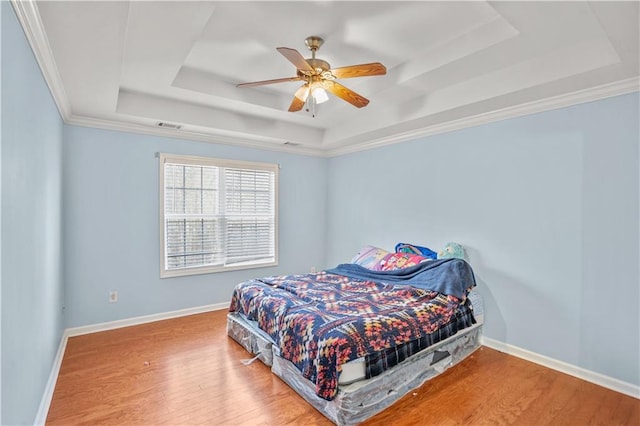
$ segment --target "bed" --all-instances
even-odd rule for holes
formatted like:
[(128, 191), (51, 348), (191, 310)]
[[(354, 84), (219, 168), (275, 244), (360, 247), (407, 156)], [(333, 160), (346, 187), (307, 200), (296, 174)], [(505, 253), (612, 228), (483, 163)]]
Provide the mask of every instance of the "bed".
[(376, 270), (363, 263), (342, 264), (333, 269), (316, 273), (260, 278), (238, 284), (233, 291), (227, 322), (227, 333), (251, 353), (324, 415), (336, 424), (356, 424), (385, 409), (407, 393), (461, 361), (479, 347), (483, 318), (482, 299), (474, 288), (475, 280), (470, 265), (461, 259), (427, 260), (414, 258), (400, 262), (401, 267), (389, 267), (385, 270)]

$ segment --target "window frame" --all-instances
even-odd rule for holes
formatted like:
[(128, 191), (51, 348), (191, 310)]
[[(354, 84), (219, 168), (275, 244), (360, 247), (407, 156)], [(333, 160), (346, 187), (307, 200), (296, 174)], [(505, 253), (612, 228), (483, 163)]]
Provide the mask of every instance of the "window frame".
[[(159, 219), (160, 263), (160, 278), (168, 278), (195, 275), (277, 266), (278, 262), (279, 246), (278, 242), (279, 216), (278, 190), (279, 186), (279, 165), (274, 163), (266, 163), (224, 159), (200, 156), (158, 153), (159, 163)], [(273, 193), (274, 213), (274, 257), (272, 261), (257, 263), (226, 266), (201, 266), (167, 269), (166, 255), (165, 214), (165, 167), (167, 163), (209, 167), (230, 168), (269, 171), (274, 173)]]

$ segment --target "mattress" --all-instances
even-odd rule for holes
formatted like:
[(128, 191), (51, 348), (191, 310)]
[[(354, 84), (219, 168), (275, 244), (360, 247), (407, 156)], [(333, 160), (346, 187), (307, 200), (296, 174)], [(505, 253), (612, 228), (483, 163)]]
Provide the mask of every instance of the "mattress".
[(234, 313), (228, 314), (227, 333), (255, 357), (243, 362), (251, 362), (257, 359), (271, 367), (272, 371), (326, 417), (338, 425), (350, 425), (359, 423), (384, 410), (406, 394), (460, 362), (480, 347), (484, 315), (481, 296), (473, 290), (469, 297), (472, 301), (477, 323), (423, 350), (381, 374), (371, 378), (364, 378), (365, 360), (359, 359), (343, 365), (341, 380), (336, 397), (331, 402), (316, 396), (314, 384), (303, 377), (295, 365), (280, 356), (278, 350), (268, 335), (258, 328), (256, 323), (245, 318), (242, 314)]
[[(227, 315), (227, 334), (246, 349), (250, 353), (270, 368), (273, 364), (273, 351), (279, 356), (279, 352), (272, 338), (258, 327), (257, 322), (248, 319), (242, 313), (232, 312)], [(376, 376), (369, 373), (371, 360), (378, 357), (372, 356), (359, 358), (342, 365), (342, 371), (338, 381), (338, 385), (345, 385)], [(484, 308), (481, 295), (475, 290), (471, 290), (468, 297), (468, 306), (477, 324), (482, 324), (484, 320)], [(392, 368), (396, 363), (392, 362), (386, 366), (385, 370)], [(438, 342), (449, 338), (449, 335), (444, 339), (437, 339)], [(468, 328), (460, 325), (458, 329)]]
[[(349, 362), (342, 366), (342, 371), (339, 378), (339, 384), (348, 384), (358, 380), (374, 377), (389, 369), (417, 353), (433, 345), (454, 335), (459, 331), (471, 326), (477, 322), (473, 305), (470, 298), (456, 313), (455, 317), (432, 333), (419, 339), (408, 342), (387, 350), (374, 353)], [(477, 304), (481, 306), (481, 300), (476, 292), (472, 298), (476, 299)]]

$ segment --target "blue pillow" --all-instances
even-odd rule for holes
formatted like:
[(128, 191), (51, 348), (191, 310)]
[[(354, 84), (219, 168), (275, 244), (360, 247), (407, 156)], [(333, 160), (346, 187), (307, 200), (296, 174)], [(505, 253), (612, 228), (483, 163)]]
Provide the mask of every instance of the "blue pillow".
[(395, 253), (409, 253), (416, 254), (432, 259), (437, 259), (437, 253), (426, 247), (423, 247), (406, 243), (398, 243), (395, 247)]

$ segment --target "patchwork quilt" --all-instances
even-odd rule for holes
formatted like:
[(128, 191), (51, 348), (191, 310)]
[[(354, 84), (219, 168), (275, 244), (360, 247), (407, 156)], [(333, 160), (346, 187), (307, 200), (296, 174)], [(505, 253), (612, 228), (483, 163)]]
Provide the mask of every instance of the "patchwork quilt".
[[(334, 270), (308, 274), (267, 277), (238, 284), (234, 290), (230, 306), (230, 312), (240, 312), (253, 321), (276, 342), (282, 357), (292, 362), (301, 372), (304, 377), (315, 383), (316, 394), (323, 399), (331, 400), (336, 396), (341, 366), (349, 361), (430, 335), (449, 322), (465, 299), (465, 294), (452, 295), (405, 283), (403, 277), (392, 283), (388, 271), (379, 277), (365, 273), (366, 278), (356, 278), (353, 270), (349, 270), (350, 277), (339, 274), (340, 266)], [(445, 283), (444, 288), (465, 288), (467, 293), (475, 284), (472, 274), (461, 274), (470, 281), (461, 283)], [(439, 273), (446, 280), (460, 280), (460, 274), (450, 275)], [(412, 277), (421, 273), (419, 266), (410, 274), (412, 282), (419, 282)], [(441, 268), (431, 265), (426, 271)]]

